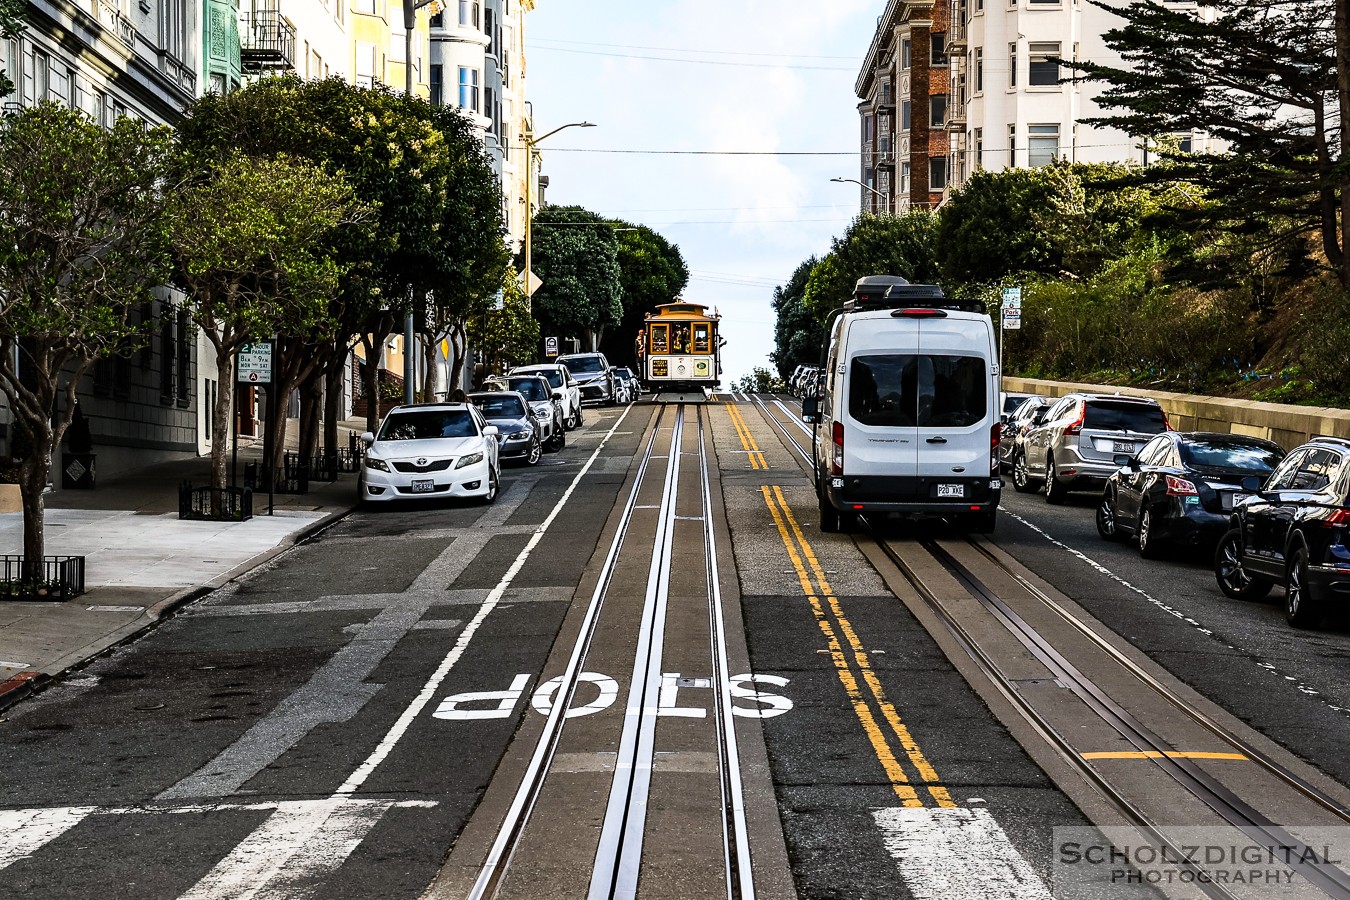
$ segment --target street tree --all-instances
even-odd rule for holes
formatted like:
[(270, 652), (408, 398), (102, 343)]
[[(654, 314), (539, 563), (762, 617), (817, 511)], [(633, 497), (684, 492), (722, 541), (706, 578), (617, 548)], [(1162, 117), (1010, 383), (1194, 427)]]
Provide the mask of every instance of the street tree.
[(637, 367), (635, 338), (642, 328), (646, 315), (655, 311), (659, 305), (675, 302), (688, 283), (690, 272), (678, 247), (649, 227), (615, 220), (623, 313), (616, 327), (607, 329), (598, 347), (612, 364)]
[(514, 272), (509, 272), (503, 283), (503, 303), (501, 309), (488, 309), (469, 321), (467, 336), (470, 342), (485, 354), (485, 374), (491, 374), (533, 361), (537, 355), (541, 337), (539, 322), (532, 315), (521, 284)]
[(594, 350), (607, 327), (617, 324), (623, 316), (622, 289), (617, 240), (613, 223), (580, 207), (548, 205), (538, 210), (533, 223), (533, 268), (543, 282), (532, 298), (533, 312), (547, 335), (583, 337), (586, 349)]
[(172, 151), (172, 133), (124, 117), (105, 130), (79, 111), (48, 102), (0, 117), (0, 385), (12, 413), (11, 449), (18, 443), (29, 450), (18, 466), (24, 516), (25, 580), (38, 579), (44, 551), (44, 491), (49, 481), (51, 459), (75, 413), (77, 385), (98, 358), (134, 349), (145, 336), (131, 313), (152, 297), (151, 288), (163, 283), (169, 271), (161, 190)]
[[(242, 344), (280, 334), (294, 340), (330, 338), (338, 323), (332, 318), (328, 300), (337, 292), (341, 266), (328, 251), (331, 236), (338, 226), (358, 220), (361, 212), (344, 181), (308, 163), (284, 156), (264, 160), (237, 154), (211, 166), (175, 196), (171, 205), (172, 246), (177, 265), (177, 281), (187, 292), (187, 307), (216, 353), (218, 384), (234, 385), (234, 357)], [(222, 389), (212, 411), (212, 487), (225, 488), (232, 391)], [(273, 384), (268, 390), (282, 390), (286, 385)]]
[(785, 285), (774, 288), (772, 304), (776, 314), (775, 329), (775, 348), (769, 356), (784, 381), (797, 365), (818, 363), (823, 337), (822, 322), (805, 306), (805, 289), (812, 271), (821, 260), (813, 256), (799, 264)]
[(1350, 171), (1345, 164), (1343, 140), (1350, 131), (1350, 10), (1344, 0), (1203, 0), (1181, 7), (1151, 0), (1126, 5), (1092, 1), (1123, 19), (1124, 24), (1105, 33), (1104, 40), (1123, 59), (1120, 66), (1081, 61), (1074, 64), (1082, 78), (1107, 82), (1097, 102), (1109, 113), (1083, 121), (1119, 129), (1144, 141), (1168, 135), (1201, 133), (1221, 142), (1222, 151), (1189, 153), (1164, 141), (1158, 151), (1172, 164), (1154, 171), (1153, 177), (1197, 184), (1213, 202), (1176, 208), (1196, 227), (1214, 227), (1264, 235), (1268, 242), (1295, 246), (1306, 236), (1314, 236), (1342, 288), (1350, 288)]
[(923, 209), (899, 215), (862, 214), (852, 222), (844, 234), (833, 239), (830, 252), (812, 269), (803, 292), (805, 306), (821, 320), (849, 299), (858, 278), (869, 275), (885, 274), (898, 275), (914, 283), (928, 283), (937, 279), (937, 269), (934, 253), (937, 216)]

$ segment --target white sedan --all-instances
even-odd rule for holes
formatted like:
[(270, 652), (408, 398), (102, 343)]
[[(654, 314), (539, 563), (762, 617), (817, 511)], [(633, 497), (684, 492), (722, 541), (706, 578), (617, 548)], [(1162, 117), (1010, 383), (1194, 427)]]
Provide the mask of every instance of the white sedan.
[(386, 416), (376, 436), (368, 432), (361, 436), (367, 448), (359, 480), (358, 497), (364, 503), (437, 498), (476, 498), (488, 504), (496, 499), (500, 485), (497, 428), (487, 424), (478, 409), (467, 403), (436, 403), (394, 407)]

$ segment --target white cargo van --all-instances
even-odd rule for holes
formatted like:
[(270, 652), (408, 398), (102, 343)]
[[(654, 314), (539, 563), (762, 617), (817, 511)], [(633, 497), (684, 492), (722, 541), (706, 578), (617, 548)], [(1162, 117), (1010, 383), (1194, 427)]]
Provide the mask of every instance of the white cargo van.
[(858, 514), (883, 513), (948, 517), (972, 532), (992, 531), (1000, 494), (998, 447), (1001, 433), (998, 374), (993, 326), (981, 303), (959, 303), (945, 298), (937, 285), (914, 285), (897, 276), (869, 276), (858, 280), (853, 297), (829, 328), (820, 393), (803, 400), (803, 419), (814, 424), (814, 455), (821, 530), (831, 532), (852, 527)]

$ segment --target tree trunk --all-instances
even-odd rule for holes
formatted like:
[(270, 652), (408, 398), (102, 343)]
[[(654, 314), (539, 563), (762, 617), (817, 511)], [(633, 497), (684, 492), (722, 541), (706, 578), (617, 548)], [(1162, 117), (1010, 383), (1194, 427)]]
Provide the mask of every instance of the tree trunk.
[(361, 336), (361, 342), (365, 352), (365, 363), (362, 370), (362, 378), (367, 404), (366, 418), (367, 422), (366, 431), (377, 432), (380, 419), (380, 393), (379, 382), (380, 354), (375, 353), (377, 347), (382, 348), (384, 335), (371, 335)]
[(301, 395), (299, 444), (300, 455), (303, 460), (310, 460), (316, 456), (319, 442), (320, 410), (323, 403), (323, 392), (324, 380), (316, 369), (305, 378), (300, 387)]
[(446, 383), (447, 395), (451, 394), (463, 384), (462, 370), (465, 363), (465, 327), (463, 322), (456, 322), (451, 325), (447, 335), (450, 352), (447, 362), (447, 370)]
[(422, 398), (423, 402), (429, 402), (437, 399), (436, 381), (437, 363), (440, 341), (429, 336), (423, 343), (423, 350), (425, 374)]
[(51, 427), (45, 427), (31, 437), (32, 454), (20, 470), (20, 483), (23, 511), (23, 548), (24, 558), (21, 580), (29, 584), (36, 584), (42, 578), (45, 549), (44, 517), (45, 513), (45, 490), (50, 477), (52, 445)]
[(349, 364), (350, 350), (346, 345), (345, 339), (339, 339), (334, 346), (334, 351), (328, 361), (324, 371), (325, 378), (324, 405), (325, 410), (323, 434), (324, 452), (331, 466), (338, 455), (338, 422), (345, 418), (348, 411), (341, 408), (345, 368)]
[(233, 354), (217, 348), (217, 383), (219, 387), (212, 412), (213, 423), (211, 441), (211, 486), (219, 491), (226, 487), (228, 454), (231, 438), (238, 423), (230, 421), (237, 385), (234, 380), (233, 363)]

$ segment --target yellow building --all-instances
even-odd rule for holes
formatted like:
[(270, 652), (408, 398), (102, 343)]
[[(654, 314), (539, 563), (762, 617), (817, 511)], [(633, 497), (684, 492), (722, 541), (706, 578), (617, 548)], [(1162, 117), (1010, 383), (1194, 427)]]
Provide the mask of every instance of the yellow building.
[[(351, 51), (350, 71), (356, 84), (366, 86), (381, 83), (398, 90), (405, 89), (409, 62), (402, 0), (351, 0), (348, 23)], [(420, 97), (429, 98), (429, 19), (440, 7), (434, 3), (417, 11), (411, 46), (411, 56), (413, 91)]]

